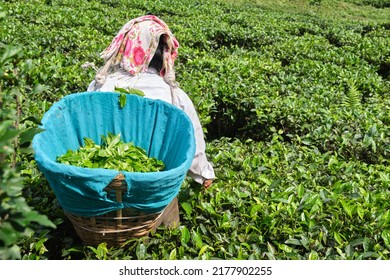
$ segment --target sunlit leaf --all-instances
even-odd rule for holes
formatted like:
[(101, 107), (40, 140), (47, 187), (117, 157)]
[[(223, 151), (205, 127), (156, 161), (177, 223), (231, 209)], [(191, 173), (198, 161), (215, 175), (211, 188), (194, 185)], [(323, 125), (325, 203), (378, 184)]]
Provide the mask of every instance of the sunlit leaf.
[(144, 260), (146, 257), (146, 248), (145, 244), (141, 243), (138, 243), (138, 244), (136, 248), (136, 253), (138, 260)]
[(386, 230), (383, 230), (385, 231), (382, 231), (381, 236), (386, 246), (390, 248), (390, 231)]
[(203, 241), (201, 235), (200, 235), (195, 231), (193, 229), (191, 236), (192, 234), (192, 239), (195, 244), (197, 248), (201, 249), (203, 246)]
[(341, 237), (339, 233), (338, 232), (334, 232), (334, 235), (333, 235), (335, 239), (339, 245), (343, 244), (342, 238)]
[(177, 258), (176, 259), (177, 253), (176, 248), (172, 250), (169, 255), (169, 260), (176, 260)]
[(181, 237), (180, 239), (182, 244), (187, 244), (189, 241), (191, 237), (190, 233), (187, 227), (183, 226), (180, 231), (181, 231)]
[(121, 93), (119, 97), (119, 103), (121, 108), (125, 108), (123, 107), (126, 105), (127, 97), (125, 93)]
[(185, 211), (188, 216), (191, 216), (192, 210), (192, 206), (187, 202), (182, 202), (181, 205), (182, 207)]

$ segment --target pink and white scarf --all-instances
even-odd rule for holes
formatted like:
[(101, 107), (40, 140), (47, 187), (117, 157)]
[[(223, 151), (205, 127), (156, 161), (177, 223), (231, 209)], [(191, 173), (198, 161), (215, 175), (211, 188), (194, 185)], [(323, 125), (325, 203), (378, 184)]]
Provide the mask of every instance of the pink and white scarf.
[(164, 21), (153, 15), (146, 15), (131, 20), (125, 24), (114, 38), (109, 46), (101, 53), (101, 58), (105, 59), (105, 64), (98, 72), (95, 79), (98, 84), (102, 84), (105, 80), (107, 74), (111, 67), (119, 67), (134, 76), (140, 73), (145, 72), (157, 49), (161, 35), (164, 35), (163, 65), (159, 75), (169, 84), (174, 87), (175, 83), (174, 62), (178, 54), (179, 43), (178, 42)]

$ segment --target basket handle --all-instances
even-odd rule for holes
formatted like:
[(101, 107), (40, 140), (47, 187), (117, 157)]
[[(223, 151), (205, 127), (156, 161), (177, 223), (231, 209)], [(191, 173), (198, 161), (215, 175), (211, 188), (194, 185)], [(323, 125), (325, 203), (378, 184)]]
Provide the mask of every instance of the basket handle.
[[(109, 195), (113, 195), (113, 192), (115, 192), (115, 201), (121, 203), (122, 199), (123, 191), (127, 191), (127, 183), (126, 183), (124, 175), (120, 172), (109, 184), (109, 185), (104, 188), (104, 192), (105, 190)], [(117, 225), (120, 226), (122, 225), (122, 217), (123, 217), (122, 213), (122, 209), (117, 209), (116, 211)]]

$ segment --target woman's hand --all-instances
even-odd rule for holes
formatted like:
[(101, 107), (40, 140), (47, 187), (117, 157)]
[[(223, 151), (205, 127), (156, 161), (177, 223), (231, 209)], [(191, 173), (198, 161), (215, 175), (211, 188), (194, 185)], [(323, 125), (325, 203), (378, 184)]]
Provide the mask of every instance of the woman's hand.
[(206, 188), (204, 189), (208, 189), (211, 185), (213, 182), (213, 180), (211, 179), (207, 179), (205, 180), (204, 181), (202, 185)]

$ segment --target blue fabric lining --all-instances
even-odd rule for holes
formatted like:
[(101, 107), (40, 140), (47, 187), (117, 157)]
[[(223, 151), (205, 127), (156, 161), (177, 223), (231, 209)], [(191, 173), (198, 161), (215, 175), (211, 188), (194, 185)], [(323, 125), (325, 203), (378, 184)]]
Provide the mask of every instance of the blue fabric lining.
[[(42, 128), (46, 130), (38, 134), (34, 137), (32, 146), (35, 151), (35, 158), (38, 166), (54, 191), (59, 202), (65, 211), (81, 216), (97, 216), (121, 208), (135, 208), (147, 212), (158, 212), (167, 206), (178, 193), (195, 154), (195, 141), (192, 123), (186, 114), (181, 110), (166, 102), (128, 94), (125, 108), (119, 108), (119, 94), (112, 92), (83, 92), (68, 95), (53, 105), (45, 114), (42, 120)], [(107, 135), (108, 131), (115, 134), (121, 133), (123, 142), (131, 142), (145, 149), (150, 157), (155, 157), (165, 162), (166, 170), (159, 172), (142, 173), (136, 172), (123, 172), (128, 188), (121, 204), (111, 200), (103, 189), (120, 173), (116, 170), (84, 168), (57, 163), (56, 158), (70, 149), (75, 150), (84, 145), (83, 138), (87, 137), (93, 139), (97, 143), (101, 143), (101, 135)]]

